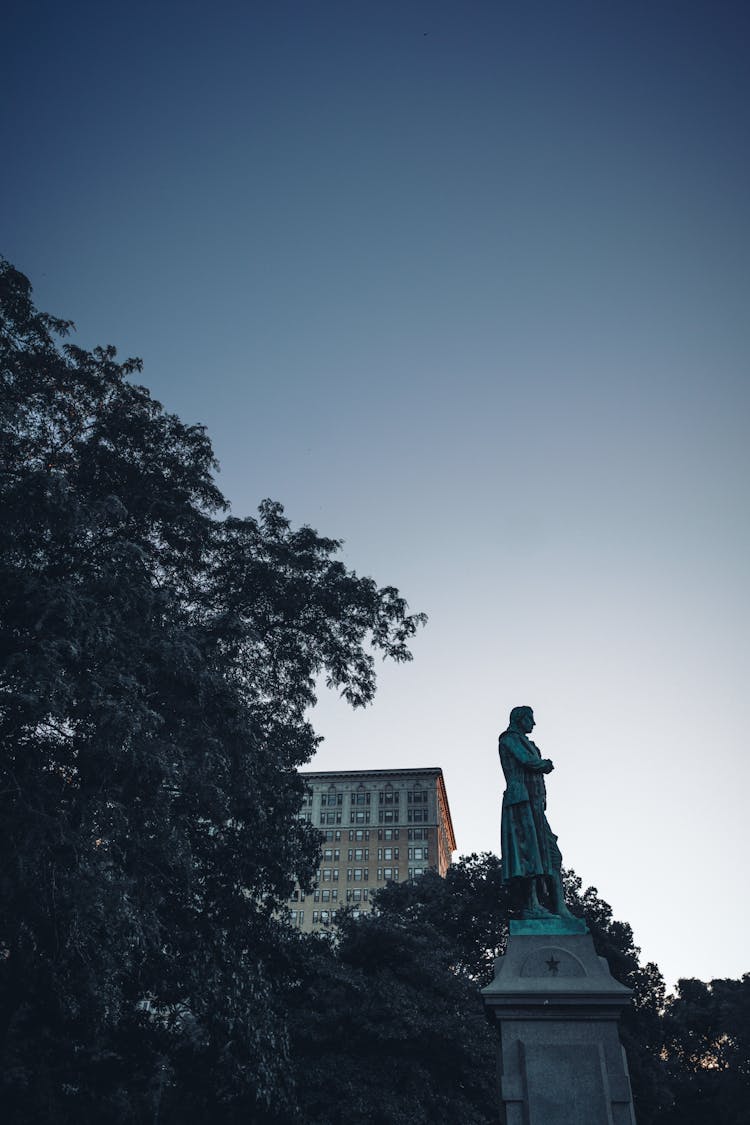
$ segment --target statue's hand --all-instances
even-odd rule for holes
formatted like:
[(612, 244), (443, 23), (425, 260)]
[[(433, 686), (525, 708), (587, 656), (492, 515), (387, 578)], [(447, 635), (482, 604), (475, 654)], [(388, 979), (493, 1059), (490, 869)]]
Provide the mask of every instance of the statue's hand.
[(554, 769), (554, 765), (551, 759), (542, 759), (541, 766), (542, 772), (546, 774), (550, 773)]

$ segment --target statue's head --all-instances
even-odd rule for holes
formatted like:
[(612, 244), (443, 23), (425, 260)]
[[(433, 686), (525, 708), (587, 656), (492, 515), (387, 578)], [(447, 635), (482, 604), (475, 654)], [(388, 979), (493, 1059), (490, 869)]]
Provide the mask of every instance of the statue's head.
[(510, 713), (509, 720), (510, 729), (516, 730), (526, 734), (530, 733), (535, 724), (532, 707), (527, 706), (519, 706), (513, 708)]

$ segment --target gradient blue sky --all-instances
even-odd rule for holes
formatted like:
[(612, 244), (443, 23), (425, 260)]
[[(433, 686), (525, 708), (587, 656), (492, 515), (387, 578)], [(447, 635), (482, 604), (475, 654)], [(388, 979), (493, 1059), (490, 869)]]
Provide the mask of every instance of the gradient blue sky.
[(549, 814), (568, 864), (608, 899), (667, 977), (739, 975), (750, 968), (748, 952), (748, 384), (750, 7), (713, 0), (425, 2), (62, 3), (12, 2), (4, 23), (1, 251), (33, 280), (40, 307), (76, 320), (80, 344), (108, 343), (145, 359), (143, 380), (169, 409), (209, 427), (222, 468), (220, 483), (239, 515), (269, 496), (282, 500), (293, 520), (345, 539), (345, 562), (403, 590), (413, 607), (431, 615), (409, 667), (384, 670), (375, 707), (354, 714), (324, 692), (315, 721), (326, 740), (313, 765), (320, 769), (438, 764), (444, 769), (460, 851), (498, 849), (501, 782), (495, 741), (513, 704), (535, 706), (538, 743), (559, 767), (549, 780)]

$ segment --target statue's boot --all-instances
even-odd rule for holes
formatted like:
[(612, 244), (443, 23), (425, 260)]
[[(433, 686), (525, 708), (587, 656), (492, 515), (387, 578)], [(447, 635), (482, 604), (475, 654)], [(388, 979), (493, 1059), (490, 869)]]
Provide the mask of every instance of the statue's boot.
[(552, 916), (551, 912), (539, 902), (535, 884), (532, 882), (529, 898), (528, 905), (524, 913), (525, 917), (530, 918), (547, 918)]
[(536, 918), (549, 918), (553, 916), (553, 913), (539, 903), (534, 906), (528, 907), (524, 912), (524, 917), (531, 919)]
[(553, 876), (552, 880), (553, 896), (554, 912), (557, 916), (565, 918), (570, 918), (574, 917), (566, 905), (561, 880), (559, 876)]

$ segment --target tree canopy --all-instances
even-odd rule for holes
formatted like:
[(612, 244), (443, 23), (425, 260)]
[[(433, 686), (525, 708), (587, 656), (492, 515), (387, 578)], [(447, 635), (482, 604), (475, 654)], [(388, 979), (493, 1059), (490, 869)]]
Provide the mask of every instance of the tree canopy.
[(708, 1125), (714, 1121), (726, 1125), (746, 1125), (750, 1103), (750, 972), (739, 979), (715, 979), (707, 983), (693, 979), (679, 980), (676, 994), (667, 1001), (665, 1020), (665, 1053), (674, 1099), (673, 1110), (665, 1120), (670, 1125)]
[(295, 878), (308, 882), (316, 863), (318, 836), (297, 814), (303, 788), (297, 773), (318, 745), (307, 715), (320, 676), (356, 707), (371, 701), (375, 688), (374, 653), (403, 661), (422, 615), (410, 615), (398, 591), (352, 573), (335, 556), (340, 544), (306, 527), (292, 529), (280, 505), (266, 500), (255, 518), (233, 518), (215, 480), (216, 464), (207, 432), (166, 412), (134, 378), (140, 361), (118, 362), (114, 347), (85, 351), (65, 341), (73, 325), (36, 310), (28, 280), (6, 262), (0, 263), (0, 801), (0, 1020), (6, 1120), (98, 1122), (184, 1118), (233, 1121), (284, 1094), (288, 1043), (278, 997), (284, 935), (276, 911)]
[(455, 966), (453, 945), (429, 923), (418, 925), (392, 914), (365, 914), (358, 918), (343, 913), (333, 943), (315, 935), (302, 939), (295, 960), (298, 981), (284, 996), (289, 1013), (291, 1070), (295, 1086), (294, 1113), (269, 1116), (274, 1125), (302, 1121), (315, 1125), (344, 1125), (351, 1120), (372, 1125), (455, 1125), (492, 1125), (496, 1120), (494, 1035), (484, 1016), (481, 1000), (473, 982)]

